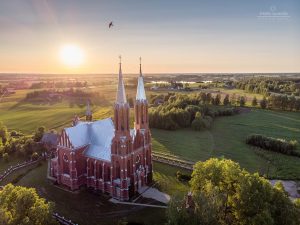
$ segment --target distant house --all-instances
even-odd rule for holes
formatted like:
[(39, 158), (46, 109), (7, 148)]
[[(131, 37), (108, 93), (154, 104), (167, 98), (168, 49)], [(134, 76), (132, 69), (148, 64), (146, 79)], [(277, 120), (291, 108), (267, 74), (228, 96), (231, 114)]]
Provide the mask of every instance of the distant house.
[(159, 88), (159, 87), (155, 85), (151, 87), (150, 90), (158, 90)]
[(157, 98), (156, 100), (155, 98), (154, 105), (156, 106), (160, 105), (164, 103), (164, 99), (162, 98)]

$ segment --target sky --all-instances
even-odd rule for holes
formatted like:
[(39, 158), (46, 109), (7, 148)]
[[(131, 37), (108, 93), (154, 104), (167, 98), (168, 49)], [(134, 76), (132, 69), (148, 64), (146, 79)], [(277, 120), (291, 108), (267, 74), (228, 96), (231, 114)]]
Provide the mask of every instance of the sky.
[[(5, 73), (114, 73), (118, 72), (119, 55), (122, 55), (123, 73), (139, 73), (139, 57), (142, 57), (143, 69), (144, 73), (197, 73), (284, 72), (300, 72), (300, 0), (294, 0), (156, 0), (26, 0), (0, 0), (0, 72)], [(71, 67), (63, 63), (59, 55), (61, 48), (69, 43), (79, 47), (84, 52), (84, 60), (82, 64), (76, 67)], [(110, 30), (107, 26), (112, 20), (114, 25)]]

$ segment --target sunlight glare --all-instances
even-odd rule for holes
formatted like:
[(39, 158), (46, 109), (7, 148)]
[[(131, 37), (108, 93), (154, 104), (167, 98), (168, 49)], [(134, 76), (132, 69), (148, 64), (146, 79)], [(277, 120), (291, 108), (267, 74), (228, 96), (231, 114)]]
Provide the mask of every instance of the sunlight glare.
[(79, 46), (71, 44), (67, 44), (62, 47), (60, 51), (60, 58), (63, 64), (70, 67), (77, 67), (81, 65), (83, 63), (84, 59), (84, 55), (82, 50)]

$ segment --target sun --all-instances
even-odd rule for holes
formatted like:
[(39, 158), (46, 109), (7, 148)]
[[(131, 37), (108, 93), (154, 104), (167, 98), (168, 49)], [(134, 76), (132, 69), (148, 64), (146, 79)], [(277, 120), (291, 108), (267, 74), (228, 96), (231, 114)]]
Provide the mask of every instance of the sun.
[(62, 46), (60, 50), (60, 59), (64, 65), (71, 67), (77, 67), (81, 65), (83, 63), (84, 59), (84, 54), (82, 50), (79, 46), (72, 44), (67, 44), (63, 46)]

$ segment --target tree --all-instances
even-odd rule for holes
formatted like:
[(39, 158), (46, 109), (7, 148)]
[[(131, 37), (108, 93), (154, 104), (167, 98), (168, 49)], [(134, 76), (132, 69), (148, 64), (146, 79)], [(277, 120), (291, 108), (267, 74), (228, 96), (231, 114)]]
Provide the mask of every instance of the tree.
[(215, 215), (217, 210), (212, 199), (208, 199), (205, 195), (201, 194), (194, 197), (193, 202), (194, 208), (188, 206), (187, 204), (188, 198), (183, 200), (180, 196), (175, 195), (169, 203), (167, 210), (168, 225), (199, 225), (197, 224), (206, 225), (219, 225), (218, 220)]
[(202, 129), (204, 126), (203, 120), (201, 118), (199, 119), (195, 118), (192, 123), (191, 126), (194, 130), (198, 131)]
[(246, 100), (244, 96), (243, 96), (242, 95), (239, 99), (239, 103), (242, 108), (245, 104), (246, 102)]
[(232, 105), (236, 105), (236, 95), (234, 92), (230, 97), (230, 102)]
[(214, 99), (214, 105), (220, 105), (221, 99), (221, 98), (220, 94), (217, 94)]
[(7, 140), (8, 142), (9, 135), (7, 129), (7, 128), (1, 121), (0, 123), (0, 138), (2, 139), (2, 143), (5, 144), (6, 144)]
[[(252, 174), (240, 168), (239, 164), (229, 160), (212, 158), (204, 162), (199, 162), (195, 164), (190, 183), (192, 192), (192, 201), (184, 199), (181, 201), (171, 202), (167, 213), (170, 224), (231, 224), (274, 225), (289, 224), (294, 225), (298, 224), (300, 218), (299, 209), (299, 203), (293, 203), (288, 197), (281, 184), (276, 184), (274, 189), (269, 181), (260, 176), (256, 173)], [(202, 214), (202, 210), (206, 210), (206, 214)], [(201, 203), (205, 206), (203, 209)], [(211, 218), (215, 218), (214, 222)]]
[(265, 95), (262, 100), (260, 102), (260, 106), (263, 110), (264, 109), (267, 107), (267, 101)]
[(46, 127), (42, 126), (38, 128), (37, 129), (35, 132), (33, 139), (35, 142), (39, 142), (42, 138), (45, 132), (45, 128)]
[(7, 162), (9, 161), (9, 157), (8, 153), (4, 153), (3, 156), (4, 161)]
[(211, 101), (212, 97), (211, 93), (207, 93), (206, 96), (206, 102), (208, 105)]
[(253, 97), (251, 105), (254, 107), (256, 107), (258, 103), (257, 104), (257, 99), (255, 95), (254, 98)]
[(53, 209), (53, 203), (46, 203), (45, 199), (39, 197), (36, 192), (34, 188), (27, 188), (19, 186), (14, 186), (11, 184), (7, 184), (0, 192), (0, 224), (13, 225), (48, 225), (57, 224), (52, 217)]
[(230, 104), (229, 100), (229, 96), (227, 93), (223, 101), (223, 105), (224, 105), (226, 106)]

